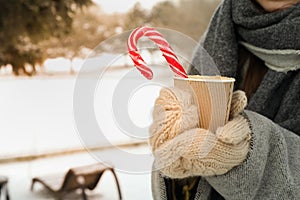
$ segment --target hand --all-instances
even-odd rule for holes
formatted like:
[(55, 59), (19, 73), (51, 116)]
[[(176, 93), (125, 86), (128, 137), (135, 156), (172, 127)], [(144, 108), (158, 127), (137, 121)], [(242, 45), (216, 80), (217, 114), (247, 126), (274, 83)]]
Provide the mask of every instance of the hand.
[[(207, 176), (224, 174), (234, 167), (242, 163), (246, 157), (248, 152), (251, 132), (247, 120), (240, 115), (247, 103), (247, 99), (244, 92), (240, 91), (234, 92), (232, 102), (230, 116), (232, 120), (224, 126), (219, 128), (215, 133), (211, 133), (210, 131), (198, 128), (198, 114), (191, 96), (177, 89), (164, 89), (157, 100), (154, 109), (154, 121), (150, 129), (151, 136), (150, 141), (155, 159), (155, 167), (160, 170), (166, 176), (174, 178), (184, 178), (190, 176)], [(183, 121), (188, 119), (188, 123)]]
[(172, 139), (179, 134), (187, 130), (198, 127), (198, 116), (197, 107), (194, 102), (191, 94), (182, 90), (175, 88), (165, 88), (160, 91), (160, 94), (155, 103), (153, 113), (153, 122), (150, 128), (150, 142), (153, 151), (159, 147), (159, 146), (167, 141)]

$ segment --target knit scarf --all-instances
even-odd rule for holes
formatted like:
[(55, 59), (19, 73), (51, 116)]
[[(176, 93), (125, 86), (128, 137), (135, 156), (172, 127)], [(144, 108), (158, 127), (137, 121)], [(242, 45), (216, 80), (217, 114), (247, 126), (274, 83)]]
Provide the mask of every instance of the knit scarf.
[[(245, 43), (255, 47), (272, 51), (280, 50), (285, 51), (296, 51), (300, 50), (300, 4), (297, 4), (287, 9), (270, 13), (263, 11), (254, 1), (248, 0), (224, 0), (219, 6), (213, 16), (208, 29), (201, 40), (192, 60), (192, 64), (189, 74), (211, 74), (215, 72), (212, 68), (211, 63), (203, 61), (203, 47), (213, 59), (222, 76), (237, 77), (238, 51), (240, 47), (240, 43)], [(300, 135), (300, 69), (299, 63), (282, 72), (273, 69), (269, 69), (256, 92), (249, 101), (248, 109), (259, 113), (271, 119), (280, 125)]]

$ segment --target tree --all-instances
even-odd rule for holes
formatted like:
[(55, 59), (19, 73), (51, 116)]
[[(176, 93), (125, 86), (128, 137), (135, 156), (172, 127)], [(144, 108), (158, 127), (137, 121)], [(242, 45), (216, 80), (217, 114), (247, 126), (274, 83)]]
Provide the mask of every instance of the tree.
[(124, 27), (125, 30), (130, 30), (136, 28), (136, 27), (144, 25), (148, 23), (149, 21), (149, 16), (148, 12), (144, 9), (142, 7), (140, 3), (139, 2), (134, 5), (134, 6), (127, 14), (127, 16), (125, 20)]
[(77, 10), (91, 4), (92, 0), (35, 0), (37, 1), (29, 0), (12, 0), (8, 1), (4, 0), (0, 0), (0, 41), (1, 45), (0, 48), (0, 64), (6, 65), (7, 64), (11, 64), (13, 68), (13, 71), (17, 76), (19, 73), (32, 74), (25, 68), (26, 64), (32, 65), (33, 70), (30, 72), (34, 72), (34, 66), (38, 62), (43, 62), (44, 57), (43, 52), (38, 45), (39, 42), (49, 39), (53, 37), (59, 38), (71, 32), (73, 18)]
[(220, 0), (181, 0), (179, 4), (181, 16), (182, 16), (181, 21), (182, 23), (180, 27), (180, 31), (187, 34), (197, 41), (198, 41), (201, 36), (204, 32), (207, 27), (211, 17), (218, 4), (220, 3)]
[(154, 6), (151, 12), (150, 16), (151, 20), (151, 24), (154, 26), (158, 26), (173, 29), (188, 35), (189, 36), (198, 41), (201, 36), (205, 30), (216, 7), (220, 2), (220, 0), (181, 0), (176, 3), (173, 3), (169, 1), (165, 1), (161, 2)]
[(180, 8), (179, 8), (173, 3), (169, 1), (164, 1), (159, 3), (154, 6), (151, 12), (150, 18), (151, 24), (160, 27), (172, 28), (171, 29), (181, 26), (180, 25), (181, 16), (179, 16), (179, 12)]
[[(90, 6), (83, 12), (79, 12), (74, 16), (73, 21), (72, 28), (69, 34), (59, 37), (44, 41), (39, 44), (40, 47), (46, 50), (46, 57), (49, 58), (63, 57), (69, 59), (72, 66), (72, 61), (74, 58), (81, 57), (81, 58), (86, 57), (88, 53), (103, 41), (114, 34), (122, 32), (122, 27), (123, 21), (119, 20), (124, 18), (123, 14), (115, 14), (109, 15), (102, 12), (98, 6)], [(73, 72), (71, 65), (70, 71)]]
[[(62, 57), (66, 58), (70, 60), (71, 65), (74, 58), (79, 57), (84, 57), (86, 56), (84, 52), (85, 49), (91, 49), (95, 47), (100, 41), (104, 40), (104, 32), (98, 30), (102, 23), (102, 18), (99, 13), (101, 13), (99, 8), (95, 6), (91, 6), (83, 12), (78, 12), (74, 15), (73, 19), (74, 21), (70, 29), (69, 33), (64, 35), (60, 37), (53, 37), (47, 40), (40, 42), (39, 45), (42, 49), (45, 49), (45, 56), (48, 58), (53, 58)], [(72, 65), (69, 71), (73, 72)]]

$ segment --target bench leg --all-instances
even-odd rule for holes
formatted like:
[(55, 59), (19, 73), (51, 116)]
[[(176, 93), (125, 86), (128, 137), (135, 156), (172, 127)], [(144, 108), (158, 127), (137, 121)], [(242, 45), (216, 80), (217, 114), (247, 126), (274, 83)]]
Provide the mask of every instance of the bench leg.
[(6, 200), (10, 200), (8, 189), (8, 186), (6, 184), (5, 188), (6, 186), (5, 190), (6, 196)]
[(30, 186), (31, 191), (33, 191), (35, 180), (36, 179), (32, 179), (31, 188)]
[(119, 197), (120, 200), (122, 199), (122, 196), (120, 188), (119, 181), (118, 180), (115, 172), (114, 169), (111, 169), (111, 173), (112, 172), (115, 179), (116, 184), (117, 186)]
[(85, 192), (85, 188), (82, 188), (82, 196), (83, 200), (87, 200), (87, 196)]
[(8, 186), (6, 182), (5, 184), (1, 185), (0, 188), (0, 198), (1, 200), (2, 191), (3, 193), (5, 196), (4, 196), (6, 200), (10, 200), (8, 189)]

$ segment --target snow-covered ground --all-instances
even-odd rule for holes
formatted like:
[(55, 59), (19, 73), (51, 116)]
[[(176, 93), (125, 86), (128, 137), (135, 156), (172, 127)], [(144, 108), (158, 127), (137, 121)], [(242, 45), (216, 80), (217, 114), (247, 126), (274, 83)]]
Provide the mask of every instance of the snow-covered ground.
[[(67, 170), (71, 167), (81, 166), (95, 163), (97, 162), (88, 152), (76, 154), (43, 159), (39, 159), (34, 161), (21, 162), (4, 164), (0, 164), (0, 175), (5, 175), (9, 178), (8, 187), (9, 193), (12, 200), (53, 200), (55, 199), (53, 195), (38, 183), (34, 184), (34, 190), (30, 191), (31, 179), (36, 176), (41, 177), (57, 178), (61, 179)], [(152, 199), (151, 188), (151, 176), (149, 172), (140, 174), (128, 173), (116, 169), (116, 174), (119, 181), (123, 200), (138, 200), (143, 199), (148, 200)], [(106, 171), (97, 186), (93, 191), (87, 191), (88, 197), (89, 200), (118, 200), (118, 194), (115, 181), (111, 173)], [(78, 200), (83, 199), (79, 192), (66, 195), (64, 199), (69, 200)], [(142, 146), (131, 148), (131, 150), (140, 151), (146, 151), (148, 147)], [(109, 149), (105, 151), (101, 151), (102, 154), (111, 153)]]
[[(47, 152), (65, 150), (86, 146), (85, 142), (82, 138), (84, 133), (77, 131), (76, 123), (83, 123), (89, 120), (91, 116), (84, 116), (84, 120), (81, 122), (74, 120), (74, 107), (73, 103), (74, 97), (75, 85), (78, 80), (76, 76), (39, 76), (31, 78), (23, 77), (18, 78), (12, 77), (5, 77), (0, 78), (0, 133), (1, 137), (0, 142), (0, 159), (15, 156), (34, 154), (38, 154)], [(147, 85), (135, 85), (129, 95), (128, 99), (117, 99), (115, 105), (113, 105), (113, 99), (116, 95), (115, 91), (121, 79), (134, 68), (126, 68), (119, 70), (111, 70), (105, 73), (100, 77), (94, 95), (93, 101), (80, 105), (84, 107), (94, 102), (94, 114), (99, 127), (107, 140), (112, 144), (136, 141), (146, 141), (146, 137), (139, 138), (139, 133), (129, 133), (120, 126), (124, 120), (128, 120), (133, 124), (146, 130), (151, 122), (151, 114), (153, 103), (159, 92), (160, 86), (152, 82)], [(124, 101), (124, 110), (129, 112), (126, 119), (116, 119), (117, 112), (112, 107), (117, 106)], [(141, 76), (138, 71), (134, 69), (135, 74), (130, 76)], [(155, 73), (164, 73), (166, 70), (159, 70)], [(145, 132), (141, 135), (145, 136)]]
[[(89, 121), (91, 116), (84, 116), (82, 121), (76, 121), (74, 115), (74, 98), (75, 86), (78, 81), (78, 77), (69, 75), (57, 76), (16, 77), (10, 76), (0, 77), (0, 160), (28, 155), (35, 155), (60, 151), (64, 151), (86, 147), (85, 134), (77, 129), (76, 123), (84, 123)], [(173, 73), (167, 68), (154, 68), (155, 81), (137, 81), (132, 88), (126, 85), (136, 81), (135, 77), (142, 77), (137, 70), (132, 68), (118, 68), (118, 70), (108, 70), (98, 79), (93, 101), (93, 111), (96, 121), (104, 136), (112, 146), (122, 143), (147, 142), (147, 128), (151, 122), (151, 114), (154, 101), (163, 85), (171, 85)], [(100, 157), (115, 166), (119, 178), (124, 199), (151, 199), (150, 177), (151, 165), (151, 153), (147, 144), (143, 146), (122, 148), (121, 151), (133, 155), (133, 159), (119, 156), (120, 148), (116, 147), (98, 152), (84, 152), (29, 161), (0, 163), (0, 175), (6, 175), (9, 179), (9, 191), (13, 200), (40, 199), (53, 199), (53, 197), (37, 187), (37, 191), (33, 193), (29, 191), (31, 178), (34, 176), (65, 172), (70, 167), (98, 162)], [(108, 172), (101, 181), (100, 185), (92, 195), (91, 199), (117, 199), (117, 193), (112, 176)], [(129, 122), (142, 132), (133, 132), (123, 127), (124, 123)], [(119, 94), (118, 88), (128, 89), (129, 94)], [(95, 145), (101, 146), (101, 142), (95, 137)], [(119, 161), (125, 164), (124, 168), (119, 165)], [(122, 113), (128, 111), (124, 120)], [(126, 108), (119, 107), (121, 103)], [(89, 75), (82, 78), (89, 79)], [(84, 108), (89, 105), (80, 105)], [(73, 196), (69, 199), (77, 199)], [(123, 99), (124, 95), (128, 98)], [(114, 106), (118, 107), (117, 111)]]

